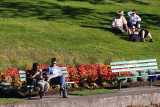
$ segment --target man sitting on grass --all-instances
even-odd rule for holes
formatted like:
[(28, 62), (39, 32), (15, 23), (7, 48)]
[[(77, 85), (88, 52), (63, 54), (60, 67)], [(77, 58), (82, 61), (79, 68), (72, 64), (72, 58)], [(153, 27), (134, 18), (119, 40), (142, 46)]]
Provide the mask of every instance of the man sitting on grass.
[[(123, 34), (127, 32), (128, 32), (128, 27), (127, 22), (124, 16), (125, 15), (123, 11), (119, 11), (121, 12), (118, 12), (118, 16), (114, 17), (112, 21), (112, 29), (113, 27), (115, 31), (119, 33), (123, 33)], [(124, 29), (124, 27), (125, 27), (125, 28)]]

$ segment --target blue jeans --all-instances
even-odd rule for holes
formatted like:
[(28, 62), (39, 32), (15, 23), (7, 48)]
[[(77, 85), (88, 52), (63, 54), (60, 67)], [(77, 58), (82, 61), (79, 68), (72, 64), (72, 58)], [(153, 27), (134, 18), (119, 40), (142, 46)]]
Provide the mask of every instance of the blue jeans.
[(63, 95), (67, 95), (66, 85), (65, 78), (63, 75), (62, 76), (53, 78), (52, 80), (51, 78), (51, 83), (54, 84), (59, 84), (61, 85), (59, 86), (64, 88)]
[(137, 21), (136, 24), (133, 24), (133, 22), (130, 22), (130, 26), (135, 26), (136, 28), (139, 23), (140, 25), (140, 21)]

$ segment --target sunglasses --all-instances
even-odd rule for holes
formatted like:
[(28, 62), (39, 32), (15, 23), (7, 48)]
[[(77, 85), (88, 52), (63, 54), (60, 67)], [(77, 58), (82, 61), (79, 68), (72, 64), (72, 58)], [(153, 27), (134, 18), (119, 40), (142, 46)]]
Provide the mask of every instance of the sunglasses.
[(132, 28), (130, 29), (134, 29), (136, 28)]

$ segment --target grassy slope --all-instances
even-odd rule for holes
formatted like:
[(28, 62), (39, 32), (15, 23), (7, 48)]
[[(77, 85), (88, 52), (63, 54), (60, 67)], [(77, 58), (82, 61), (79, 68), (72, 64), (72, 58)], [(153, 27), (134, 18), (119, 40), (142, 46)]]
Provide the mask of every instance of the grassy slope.
[[(124, 60), (145, 59), (156, 58), (160, 65), (160, 59), (158, 56), (160, 52), (159, 46), (160, 46), (159, 28), (160, 24), (159, 17), (160, 19), (160, 12), (157, 10), (160, 10), (159, 0), (152, 0), (154, 1), (146, 0), (134, 0), (131, 3), (130, 0), (124, 0), (121, 2), (119, 2), (123, 0), (107, 0), (103, 3), (99, 2), (91, 2), (87, 0), (85, 2), (81, 2), (81, 0), (74, 1), (74, 0), (61, 1), (61, 0), (24, 0), (16, 0), (12, 1), (8, 0), (2, 0), (0, 3), (0, 21), (1, 19), (0, 28), (0, 42), (1, 52), (15, 50), (19, 50), (23, 53), (25, 53), (24, 49), (25, 50), (31, 50), (36, 48), (39, 50), (45, 49), (48, 50), (52, 49), (53, 50), (61, 49), (63, 51), (78, 51), (82, 53), (87, 53), (94, 54), (98, 52), (110, 53), (115, 55), (117, 60)], [(128, 35), (115, 35), (111, 28), (111, 21), (118, 11), (122, 10), (126, 12), (134, 9), (137, 10), (139, 15), (142, 19), (142, 28), (147, 28), (150, 30), (153, 37), (156, 43), (154, 44), (149, 42), (143, 43), (136, 43), (128, 41)], [(126, 16), (127, 20), (129, 18)]]
[(26, 102), (25, 100), (16, 98), (0, 98), (0, 105), (5, 104), (15, 103)]

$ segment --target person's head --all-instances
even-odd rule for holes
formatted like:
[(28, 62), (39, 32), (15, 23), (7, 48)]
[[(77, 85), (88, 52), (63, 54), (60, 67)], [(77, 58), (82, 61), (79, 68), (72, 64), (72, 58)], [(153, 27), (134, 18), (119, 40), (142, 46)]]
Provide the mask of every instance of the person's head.
[(57, 62), (56, 58), (52, 58), (51, 61), (52, 65), (58, 64), (57, 63)]
[(136, 15), (136, 10), (132, 10), (132, 15)]
[(136, 28), (135, 26), (131, 26), (131, 31), (134, 32), (135, 32)]
[(118, 14), (118, 16), (119, 18), (125, 15), (123, 11), (119, 11)]
[(40, 65), (40, 64), (35, 62), (33, 65), (33, 70), (38, 70)]

